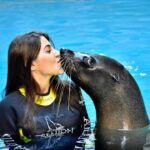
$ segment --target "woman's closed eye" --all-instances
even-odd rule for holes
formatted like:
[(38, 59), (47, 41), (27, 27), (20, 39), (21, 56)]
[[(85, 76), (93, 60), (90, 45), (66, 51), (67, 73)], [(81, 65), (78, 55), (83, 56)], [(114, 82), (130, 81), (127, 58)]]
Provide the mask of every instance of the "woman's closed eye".
[(47, 50), (44, 52), (48, 53), (51, 53), (52, 50)]
[(52, 49), (53, 48), (49, 45), (46, 45), (44, 49), (46, 53), (51, 53)]

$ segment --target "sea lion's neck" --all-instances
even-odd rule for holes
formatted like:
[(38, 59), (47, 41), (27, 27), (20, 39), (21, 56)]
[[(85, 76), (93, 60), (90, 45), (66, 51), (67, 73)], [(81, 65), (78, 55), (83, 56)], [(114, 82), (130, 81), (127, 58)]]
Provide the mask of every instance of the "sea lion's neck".
[[(112, 90), (104, 91), (94, 92), (95, 88), (94, 91), (92, 88), (93, 91), (88, 91), (88, 93), (92, 99), (94, 103), (96, 109), (97, 121), (98, 126), (102, 128), (113, 129), (125, 129), (140, 128), (146, 126), (148, 123), (148, 119), (143, 102), (142, 97), (139, 96), (138, 98), (133, 96), (124, 96), (127, 94), (122, 93), (119, 91), (117, 92)], [(146, 121), (143, 121), (143, 117), (144, 119)], [(139, 111), (141, 112), (139, 115)], [(141, 117), (142, 119), (142, 120), (140, 119)]]

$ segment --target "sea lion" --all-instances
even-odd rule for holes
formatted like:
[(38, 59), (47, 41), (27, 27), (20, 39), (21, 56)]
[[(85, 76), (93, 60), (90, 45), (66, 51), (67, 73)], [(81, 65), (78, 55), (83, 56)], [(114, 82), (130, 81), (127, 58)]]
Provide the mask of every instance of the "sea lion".
[(142, 150), (144, 145), (145, 139), (148, 129), (147, 125), (149, 124), (148, 115), (147, 115), (140, 90), (136, 82), (132, 76), (128, 71), (122, 64), (111, 58), (101, 55), (74, 52), (70, 50), (66, 49), (61, 49), (60, 54), (62, 62), (62, 66), (66, 72), (76, 84), (78, 84), (92, 99), (96, 109), (96, 115), (97, 119), (96, 124), (96, 134), (95, 149), (98, 150)]

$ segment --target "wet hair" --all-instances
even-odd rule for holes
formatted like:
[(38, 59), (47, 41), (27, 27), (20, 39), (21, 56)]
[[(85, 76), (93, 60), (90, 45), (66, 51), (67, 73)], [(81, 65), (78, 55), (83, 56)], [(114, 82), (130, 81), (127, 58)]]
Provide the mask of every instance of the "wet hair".
[[(31, 67), (32, 63), (37, 57), (41, 48), (41, 42), (40, 38), (43, 36), (51, 43), (54, 48), (54, 44), (52, 40), (48, 35), (48, 34), (41, 32), (37, 32), (33, 31), (35, 32), (31, 32), (21, 35), (17, 36), (11, 43), (9, 47), (8, 56), (8, 73), (6, 86), (5, 91), (5, 95), (7, 95), (13, 92), (18, 90), (21, 86), (25, 88), (27, 105), (27, 109), (25, 115), (24, 121), (25, 121), (28, 127), (33, 128), (35, 124), (34, 123), (33, 117), (36, 110), (34, 108), (34, 100), (37, 93), (40, 93), (40, 88), (38, 84), (34, 79), (32, 76), (31, 71)], [(59, 95), (59, 91), (57, 86), (62, 84), (61, 81), (58, 76), (52, 76), (50, 80), (50, 85), (54, 90), (55, 93)]]

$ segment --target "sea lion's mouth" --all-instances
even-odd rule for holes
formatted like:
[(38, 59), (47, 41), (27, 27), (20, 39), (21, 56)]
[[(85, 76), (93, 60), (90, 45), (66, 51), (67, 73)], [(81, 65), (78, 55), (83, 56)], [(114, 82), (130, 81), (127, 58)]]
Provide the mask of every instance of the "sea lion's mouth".
[(72, 76), (72, 74), (76, 73), (77, 70), (73, 60), (74, 54), (74, 52), (70, 50), (66, 49), (60, 49), (60, 58), (62, 67), (67, 74), (68, 76)]

